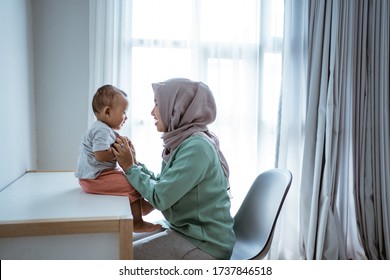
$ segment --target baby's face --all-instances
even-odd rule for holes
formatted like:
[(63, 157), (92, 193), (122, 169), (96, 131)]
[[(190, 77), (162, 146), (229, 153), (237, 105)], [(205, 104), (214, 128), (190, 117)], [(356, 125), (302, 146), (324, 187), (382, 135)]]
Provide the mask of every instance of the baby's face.
[(110, 109), (110, 113), (108, 118), (107, 119), (107, 123), (111, 128), (116, 130), (120, 130), (126, 121), (127, 119), (128, 102), (126, 98), (122, 95), (118, 95), (117, 99), (114, 103), (114, 104)]

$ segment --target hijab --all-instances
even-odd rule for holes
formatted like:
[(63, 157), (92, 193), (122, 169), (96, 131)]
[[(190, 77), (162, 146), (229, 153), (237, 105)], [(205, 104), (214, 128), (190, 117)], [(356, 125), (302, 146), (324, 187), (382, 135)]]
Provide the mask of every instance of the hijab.
[(209, 131), (207, 126), (216, 120), (216, 104), (213, 95), (208, 86), (201, 82), (197, 82), (182, 78), (175, 78), (159, 83), (153, 83), (152, 86), (156, 102), (158, 106), (162, 121), (167, 130), (162, 136), (164, 144), (164, 148), (162, 156), (164, 161), (167, 162), (175, 149), (185, 140), (192, 135), (201, 135), (213, 144), (219, 156), (220, 162), (226, 177), (229, 177), (229, 168), (226, 160), (219, 147), (219, 143), (218, 139), (213, 133)]

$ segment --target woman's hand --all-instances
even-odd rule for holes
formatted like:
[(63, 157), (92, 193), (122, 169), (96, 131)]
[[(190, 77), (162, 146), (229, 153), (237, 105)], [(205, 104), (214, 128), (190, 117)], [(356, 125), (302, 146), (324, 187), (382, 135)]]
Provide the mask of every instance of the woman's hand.
[(129, 141), (126, 137), (120, 136), (118, 136), (115, 143), (113, 145), (113, 152), (116, 159), (121, 167), (125, 172), (127, 170), (136, 162), (135, 157), (135, 151), (133, 145), (132, 146), (130, 139)]
[(132, 153), (134, 162), (136, 164), (138, 164), (138, 161), (136, 159), (136, 154), (134, 146), (131, 141), (128, 137), (125, 137), (125, 138), (127, 141), (129, 145), (131, 153)]

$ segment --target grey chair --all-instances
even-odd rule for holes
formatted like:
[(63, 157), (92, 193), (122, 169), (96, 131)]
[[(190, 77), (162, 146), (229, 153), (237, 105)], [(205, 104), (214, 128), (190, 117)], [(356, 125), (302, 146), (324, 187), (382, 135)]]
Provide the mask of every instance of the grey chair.
[(235, 220), (234, 229), (236, 236), (236, 241), (231, 258), (233, 260), (258, 259), (263, 259), (267, 254), (271, 244), (276, 223), (292, 181), (292, 175), (289, 170), (276, 168), (264, 172), (259, 175), (253, 183), (234, 218)]

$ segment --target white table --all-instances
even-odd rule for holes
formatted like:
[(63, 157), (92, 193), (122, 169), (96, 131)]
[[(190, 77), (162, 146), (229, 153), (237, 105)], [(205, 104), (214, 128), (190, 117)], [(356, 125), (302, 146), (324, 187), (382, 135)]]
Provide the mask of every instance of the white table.
[(9, 186), (0, 192), (0, 259), (126, 259), (132, 259), (132, 233), (133, 229), (131, 212), (128, 197), (87, 194), (83, 192), (72, 172), (28, 172)]

